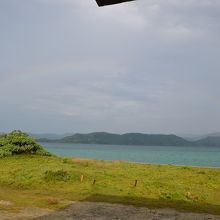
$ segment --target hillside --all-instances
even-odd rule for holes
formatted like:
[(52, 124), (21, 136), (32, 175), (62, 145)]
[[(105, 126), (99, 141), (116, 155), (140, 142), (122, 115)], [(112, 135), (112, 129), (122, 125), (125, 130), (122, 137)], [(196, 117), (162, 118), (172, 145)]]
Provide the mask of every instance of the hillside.
[[(183, 166), (139, 164), (116, 161), (109, 162), (88, 160), (84, 160), (68, 158), (50, 157), (35, 155), (15, 155), (11, 157), (5, 157), (0, 159), (0, 201), (9, 201), (18, 209), (13, 209), (14, 212), (22, 207), (26, 207), (61, 208), (67, 206), (69, 201), (91, 201), (121, 203), (139, 206), (145, 206), (149, 208), (171, 208), (193, 212), (203, 212), (216, 214), (220, 214), (220, 198), (219, 193), (220, 173), (220, 169), (196, 168)], [(4, 208), (8, 209), (12, 207), (4, 207), (1, 202), (0, 209)], [(137, 184), (135, 187), (135, 180), (137, 180)]]
[[(150, 134), (132, 133), (128, 133), (120, 135), (121, 134), (114, 134), (103, 132), (94, 132), (96, 133), (82, 134), (76, 134), (69, 136), (63, 138), (59, 140), (55, 140), (55, 142), (66, 143), (73, 143), (94, 144), (101, 144), (122, 145), (146, 145), (157, 146), (155, 145), (164, 146), (173, 146), (171, 145), (180, 146), (186, 146), (191, 145), (191, 142), (187, 141), (184, 139), (175, 135)], [(54, 142), (54, 140), (42, 139), (37, 140), (44, 142), (42, 141)]]
[(56, 140), (61, 139), (69, 135), (72, 135), (68, 133), (64, 134), (48, 133), (28, 133), (29, 136), (35, 139), (45, 139)]
[(202, 134), (198, 135), (197, 133), (197, 135), (193, 134), (176, 134), (179, 136), (189, 141), (196, 141), (207, 138), (208, 137), (218, 137), (216, 136), (220, 137), (220, 132), (216, 132), (214, 133)]
[(64, 138), (53, 140), (55, 139), (43, 138), (38, 139), (39, 142), (50, 142), (67, 143), (71, 143), (94, 144), (99, 144), (122, 145), (127, 145), (160, 146), (210, 146), (220, 147), (220, 136), (211, 136), (200, 139), (201, 140), (190, 141), (176, 135), (170, 134), (171, 135), (157, 134), (153, 134), (133, 133), (119, 134), (115, 134), (104, 132), (93, 132), (95, 133), (81, 134), (79, 133), (64, 137)]
[(205, 138), (204, 138), (197, 141), (195, 141), (196, 145), (203, 146), (213, 146), (220, 147), (220, 136), (210, 136)]

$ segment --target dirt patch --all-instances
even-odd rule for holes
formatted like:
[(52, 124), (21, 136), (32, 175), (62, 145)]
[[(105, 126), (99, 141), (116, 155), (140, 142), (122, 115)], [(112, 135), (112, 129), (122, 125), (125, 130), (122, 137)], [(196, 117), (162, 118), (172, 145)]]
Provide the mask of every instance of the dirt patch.
[(12, 206), (14, 204), (12, 202), (3, 200), (0, 200), (0, 206)]
[(170, 209), (159, 209), (137, 208), (132, 206), (128, 206), (116, 204), (99, 203), (89, 202), (79, 202), (72, 205), (67, 209), (60, 211), (54, 212), (47, 215), (36, 218), (33, 220), (187, 220), (220, 220), (220, 216), (216, 216), (208, 214), (184, 213), (180, 212)]
[(92, 202), (77, 202), (72, 204), (69, 208), (59, 211), (52, 211), (47, 209), (33, 208), (23, 208), (18, 211), (12, 212), (0, 210), (0, 220), (187, 220), (220, 220), (220, 216), (217, 216), (208, 214), (186, 213), (180, 212), (170, 209), (158, 209), (138, 208), (133, 206), (129, 206), (117, 204), (100, 203)]
[(37, 218), (35, 217), (43, 216), (47, 215), (53, 211), (47, 209), (43, 209), (37, 208), (28, 207), (26, 208), (20, 208), (16, 210), (16, 209), (8, 211), (4, 210), (0, 210), (0, 220), (29, 220)]

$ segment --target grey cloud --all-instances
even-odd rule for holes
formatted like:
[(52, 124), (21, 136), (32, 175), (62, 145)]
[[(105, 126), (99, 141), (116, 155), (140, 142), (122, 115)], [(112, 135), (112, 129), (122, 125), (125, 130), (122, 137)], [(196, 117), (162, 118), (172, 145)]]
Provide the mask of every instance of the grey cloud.
[(93, 0), (35, 0), (31, 1), (23, 0), (2, 0), (0, 4), (0, 104), (0, 112), (1, 130), (7, 130), (18, 128), (34, 132), (85, 132), (102, 130), (116, 132), (138, 131), (148, 133), (208, 133), (219, 130), (220, 93), (219, 84), (220, 78), (219, 69), (220, 45), (219, 41), (220, 33), (220, 3), (216, 0), (170, 0), (166, 1), (160, 0), (149, 1), (143, 0), (121, 5), (107, 7), (99, 9)]

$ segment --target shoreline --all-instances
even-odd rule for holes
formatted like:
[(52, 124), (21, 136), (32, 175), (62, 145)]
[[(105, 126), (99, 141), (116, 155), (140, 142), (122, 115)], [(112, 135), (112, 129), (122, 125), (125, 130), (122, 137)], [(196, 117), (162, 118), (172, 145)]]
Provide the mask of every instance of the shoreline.
[(65, 159), (66, 158), (79, 160), (86, 161), (93, 161), (106, 162), (110, 162), (114, 163), (115, 162), (119, 162), (133, 164), (148, 165), (163, 166), (167, 166), (184, 167), (195, 168), (212, 169), (220, 169), (220, 167), (204, 166), (199, 166), (187, 165), (171, 164), (154, 163), (140, 162), (131, 161), (127, 160), (107, 160), (86, 158), (76, 157), (68, 157), (56, 155), (55, 156)]

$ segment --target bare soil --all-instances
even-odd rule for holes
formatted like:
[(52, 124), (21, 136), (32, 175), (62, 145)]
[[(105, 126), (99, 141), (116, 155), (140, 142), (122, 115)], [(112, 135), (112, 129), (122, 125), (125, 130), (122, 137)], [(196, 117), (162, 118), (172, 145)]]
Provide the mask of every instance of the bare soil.
[(116, 204), (99, 203), (87, 202), (77, 203), (69, 207), (68, 209), (61, 211), (49, 214), (49, 215), (37, 218), (34, 220), (61, 220), (59, 219), (68, 220), (109, 220), (166, 220), (197, 220), (220, 220), (220, 216), (215, 216), (207, 214), (184, 213), (178, 212), (174, 210), (168, 209), (155, 209), (141, 208), (137, 208), (133, 206), (128, 206)]
[(1, 210), (0, 208), (0, 220), (31, 220), (36, 218), (37, 217), (41, 216), (45, 216), (52, 212), (53, 211), (48, 209), (44, 209), (28, 207), (26, 208), (13, 209), (5, 210)]
[(53, 211), (45, 209), (29, 208), (25, 208), (19, 212), (15, 213), (10, 213), (6, 211), (0, 211), (0, 220), (220, 220), (220, 216), (217, 216), (208, 214), (190, 213), (186, 213), (177, 211), (170, 209), (157, 209), (139, 208), (132, 206), (128, 206), (117, 204), (100, 203), (90, 202), (78, 202), (74, 203), (66, 209), (58, 211)]

